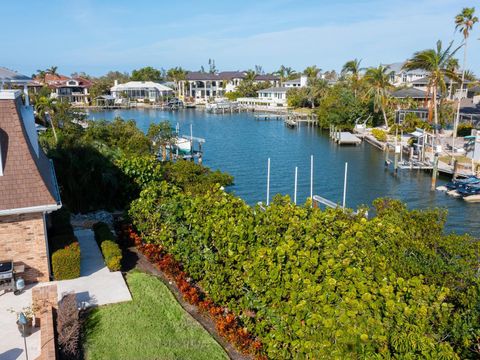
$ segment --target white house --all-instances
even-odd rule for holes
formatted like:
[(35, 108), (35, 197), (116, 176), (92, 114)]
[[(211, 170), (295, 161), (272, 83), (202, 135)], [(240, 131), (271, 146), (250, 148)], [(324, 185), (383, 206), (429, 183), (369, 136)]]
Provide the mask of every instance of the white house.
[(151, 102), (156, 102), (168, 96), (173, 94), (173, 89), (164, 85), (155, 82), (149, 81), (131, 81), (126, 83), (120, 84), (115, 79), (115, 84), (110, 90), (112, 96), (116, 99), (128, 98), (134, 100), (144, 101), (146, 99)]
[[(224, 97), (226, 93), (235, 91), (240, 84), (247, 76), (247, 71), (225, 71), (217, 74), (198, 72), (189, 72), (186, 76), (186, 80), (180, 81), (178, 95), (180, 98), (184, 98), (188, 97), (197, 103), (205, 103), (211, 98), (216, 99)], [(267, 82), (274, 86), (278, 86), (281, 83), (279, 77), (272, 75), (257, 75), (253, 81), (254, 83)]]
[(283, 84), (283, 86), (288, 88), (297, 87), (303, 87), (307, 86), (308, 81), (308, 77), (306, 75), (302, 75), (298, 78), (293, 80), (285, 81)]
[(384, 66), (388, 66), (388, 71), (392, 72), (390, 76), (390, 83), (396, 87), (403, 86), (411, 86), (413, 82), (422, 78), (428, 75), (428, 71), (418, 69), (414, 70), (404, 70), (403, 67), (406, 62), (392, 63)]
[(238, 98), (237, 101), (241, 104), (248, 106), (257, 107), (287, 107), (287, 92), (290, 88), (284, 87), (272, 87), (265, 89), (257, 91), (259, 97), (255, 98)]

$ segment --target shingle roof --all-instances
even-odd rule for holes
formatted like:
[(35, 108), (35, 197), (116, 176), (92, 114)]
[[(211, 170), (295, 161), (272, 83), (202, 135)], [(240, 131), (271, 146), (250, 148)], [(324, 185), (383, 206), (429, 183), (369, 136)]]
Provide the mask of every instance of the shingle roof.
[(396, 90), (391, 93), (392, 96), (396, 98), (405, 98), (420, 99), (424, 99), (427, 97), (427, 93), (424, 91), (411, 87), (407, 87), (409, 88), (404, 88)]
[(214, 80), (212, 81), (218, 80), (222, 80), (222, 78), (218, 76), (220, 75), (215, 74), (199, 72), (188, 72), (185, 79), (193, 81), (199, 80), (200, 81), (209, 80), (207, 81)]
[(222, 79), (226, 80), (230, 80), (236, 78), (242, 79), (245, 78), (246, 74), (246, 72), (242, 71), (223, 71), (225, 72), (221, 72), (217, 75)]
[(30, 77), (21, 74), (15, 71), (8, 69), (4, 67), (0, 67), (0, 82), (15, 82), (26, 83), (32, 80)]
[(281, 78), (275, 75), (270, 74), (266, 74), (264, 75), (257, 75), (255, 78), (255, 80), (260, 81), (277, 81)]
[(0, 211), (34, 207), (55, 206), (60, 202), (53, 170), (50, 161), (40, 148), (37, 154), (31, 143), (21, 114), (22, 101), (19, 96), (14, 100), (8, 100), (0, 99), (0, 140), (3, 168), (3, 176), (0, 176)]

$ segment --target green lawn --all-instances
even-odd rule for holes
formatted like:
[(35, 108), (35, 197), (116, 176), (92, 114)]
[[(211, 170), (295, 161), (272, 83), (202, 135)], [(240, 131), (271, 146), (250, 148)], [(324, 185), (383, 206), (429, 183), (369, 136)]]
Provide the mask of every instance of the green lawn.
[(134, 301), (126, 303), (110, 305), (93, 310), (89, 315), (85, 325), (85, 339), (84, 346), (87, 360), (99, 360), (120, 359), (124, 360), (197, 359), (228, 359), (227, 355), (219, 344), (181, 307), (165, 285), (156, 277), (138, 272), (132, 272), (127, 275), (127, 281)]

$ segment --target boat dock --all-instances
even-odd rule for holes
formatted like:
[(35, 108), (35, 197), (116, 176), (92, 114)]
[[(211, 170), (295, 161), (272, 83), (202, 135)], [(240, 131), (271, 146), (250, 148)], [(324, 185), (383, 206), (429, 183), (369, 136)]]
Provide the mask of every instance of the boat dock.
[(361, 144), (362, 140), (351, 132), (341, 131), (336, 128), (337, 127), (330, 126), (330, 136), (337, 144), (342, 145), (357, 145)]

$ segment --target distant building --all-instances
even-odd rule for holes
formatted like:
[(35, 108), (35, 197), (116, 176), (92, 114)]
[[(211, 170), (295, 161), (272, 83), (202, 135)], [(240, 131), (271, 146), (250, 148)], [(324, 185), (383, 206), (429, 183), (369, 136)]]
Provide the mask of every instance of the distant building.
[[(21, 275), (27, 282), (48, 281), (50, 277), (48, 245), (46, 227), (46, 215), (51, 212), (57, 210), (62, 206), (52, 162), (48, 159), (39, 145), (34, 120), (33, 108), (29, 105), (28, 94), (25, 89), (24, 101), (21, 90), (10, 89), (6, 90), (0, 89), (0, 253), (3, 260), (12, 260), (15, 265), (25, 265), (25, 272)], [(31, 79), (18, 73), (10, 74), (0, 71), (0, 83), (2, 87), (26, 86)]]
[[(202, 102), (206, 103), (209, 99), (216, 99), (224, 97), (226, 93), (236, 91), (241, 82), (247, 77), (247, 71), (226, 71), (215, 74), (200, 72), (189, 72), (186, 76), (186, 80), (180, 81), (179, 86), (179, 98), (189, 98), (196, 102)], [(270, 85), (277, 86), (280, 84), (280, 78), (276, 76), (266, 74), (268, 75), (257, 75), (253, 81), (254, 83), (269, 82)]]
[(44, 86), (48, 87), (51, 91), (50, 97), (58, 100), (68, 102), (74, 105), (89, 105), (90, 99), (89, 88), (93, 85), (90, 80), (80, 77), (76, 77), (72, 78), (64, 75), (54, 75), (47, 73), (44, 79), (40, 79), (38, 76), (28, 83), (28, 87), (34, 92), (37, 92), (40, 88)]
[(142, 102), (146, 100), (150, 102), (157, 102), (165, 99), (173, 94), (173, 89), (162, 84), (150, 81), (131, 81), (120, 85), (116, 79), (115, 84), (110, 90), (112, 96), (117, 100), (125, 98)]
[(265, 89), (257, 91), (258, 95), (257, 98), (249, 98), (251, 97), (243, 98), (238, 98), (237, 101), (241, 104), (248, 106), (255, 107), (267, 107), (271, 108), (286, 107), (287, 105), (287, 92), (290, 88), (284, 87), (272, 87)]
[(399, 62), (386, 65), (384, 66), (388, 66), (388, 71), (392, 72), (390, 76), (390, 83), (396, 87), (405, 86), (411, 86), (413, 81), (423, 78), (428, 75), (427, 71), (419, 69), (411, 70), (404, 70), (403, 67), (406, 62)]
[(308, 77), (304, 75), (302, 75), (298, 78), (293, 80), (285, 81), (283, 84), (283, 86), (288, 88), (303, 87), (307, 86), (308, 82)]

